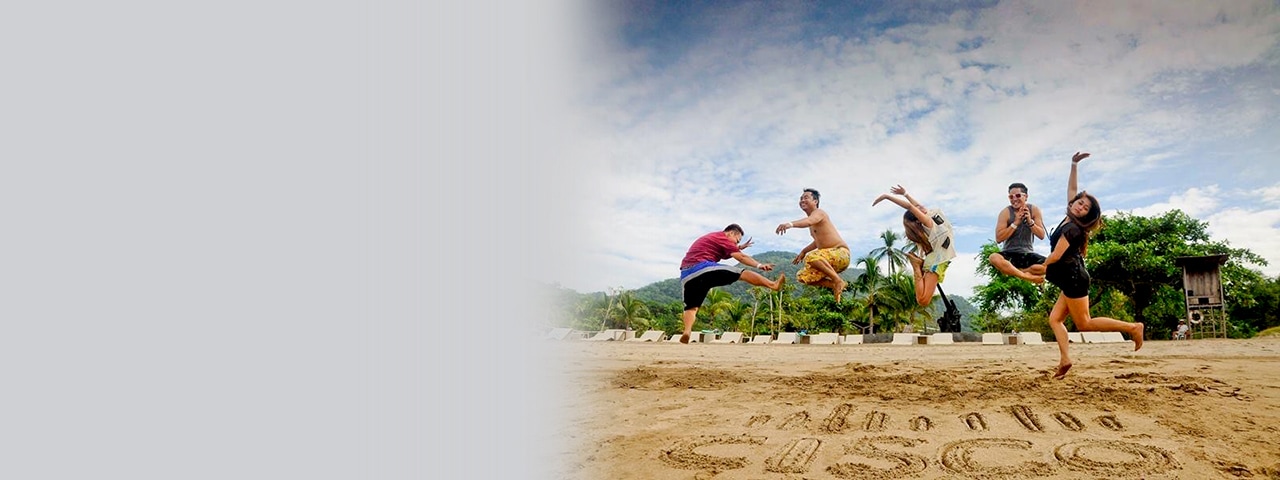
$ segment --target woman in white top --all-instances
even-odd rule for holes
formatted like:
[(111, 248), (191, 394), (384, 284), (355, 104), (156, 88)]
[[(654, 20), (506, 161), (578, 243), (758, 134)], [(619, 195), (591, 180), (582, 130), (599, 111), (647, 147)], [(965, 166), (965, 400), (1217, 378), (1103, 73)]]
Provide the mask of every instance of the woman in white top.
[(908, 194), (904, 187), (896, 185), (889, 190), (902, 198), (883, 193), (873, 202), (873, 206), (884, 200), (888, 200), (904, 208), (903, 222), (907, 239), (914, 243), (924, 258), (907, 253), (907, 258), (912, 265), (916, 298), (919, 305), (928, 305), (932, 300), (936, 286), (944, 280), (948, 264), (956, 255), (954, 247), (954, 236), (952, 226), (940, 209), (928, 209)]

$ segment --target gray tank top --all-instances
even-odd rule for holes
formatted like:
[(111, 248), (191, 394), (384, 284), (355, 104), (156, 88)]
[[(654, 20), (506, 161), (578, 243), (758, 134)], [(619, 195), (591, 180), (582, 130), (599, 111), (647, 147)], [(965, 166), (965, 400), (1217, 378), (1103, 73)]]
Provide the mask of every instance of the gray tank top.
[[(1015, 231), (1011, 236), (1007, 238), (1003, 245), (1002, 251), (1017, 253), (1034, 253), (1033, 244), (1035, 238), (1031, 227), (1021, 222), (1017, 222), (1017, 227)], [(1012, 206), (1008, 206), (1009, 213), (1007, 225), (1014, 224), (1017, 219), (1017, 215)], [(1028, 208), (1034, 208), (1032, 204), (1028, 204)]]

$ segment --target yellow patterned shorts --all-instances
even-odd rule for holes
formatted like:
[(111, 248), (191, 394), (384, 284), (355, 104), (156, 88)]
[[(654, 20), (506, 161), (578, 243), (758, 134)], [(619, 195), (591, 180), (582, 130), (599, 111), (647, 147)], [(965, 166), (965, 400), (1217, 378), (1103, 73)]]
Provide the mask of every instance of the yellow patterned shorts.
[(813, 250), (805, 256), (803, 268), (797, 274), (797, 279), (801, 282), (807, 284), (814, 284), (826, 278), (822, 272), (810, 266), (810, 262), (817, 260), (825, 260), (834, 268), (837, 273), (842, 272), (847, 269), (850, 263), (850, 252), (847, 248), (839, 247), (834, 248), (822, 249)]
[(927, 272), (931, 272), (935, 273), (938, 277), (938, 283), (943, 283), (945, 276), (948, 265), (949, 267), (950, 260), (949, 260), (930, 268), (922, 269)]

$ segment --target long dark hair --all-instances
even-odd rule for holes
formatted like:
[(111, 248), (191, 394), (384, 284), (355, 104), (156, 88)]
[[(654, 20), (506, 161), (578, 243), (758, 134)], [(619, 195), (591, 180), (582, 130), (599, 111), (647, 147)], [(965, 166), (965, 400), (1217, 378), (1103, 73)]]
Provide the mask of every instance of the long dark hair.
[[(1071, 221), (1079, 225), (1085, 234), (1083, 243), (1081, 249), (1081, 255), (1086, 255), (1088, 246), (1089, 238), (1104, 225), (1101, 216), (1101, 209), (1097, 198), (1085, 191), (1081, 191), (1069, 202), (1067, 210), (1067, 218)], [(1090, 207), (1087, 213), (1081, 217), (1076, 217), (1072, 215), (1070, 205), (1082, 197), (1087, 198), (1090, 203)]]
[[(1090, 233), (1094, 232), (1102, 226), (1100, 205), (1097, 198), (1085, 191), (1081, 191), (1069, 202), (1067, 210), (1067, 216), (1074, 222), (1080, 226), (1086, 233)], [(1081, 217), (1076, 217), (1071, 214), (1070, 205), (1082, 197), (1087, 197), (1090, 203), (1090, 207), (1087, 213)]]
[(904, 212), (903, 223), (907, 239), (916, 244), (926, 255), (932, 252), (933, 248), (932, 244), (928, 240), (928, 236), (924, 226), (916, 216), (909, 210)]

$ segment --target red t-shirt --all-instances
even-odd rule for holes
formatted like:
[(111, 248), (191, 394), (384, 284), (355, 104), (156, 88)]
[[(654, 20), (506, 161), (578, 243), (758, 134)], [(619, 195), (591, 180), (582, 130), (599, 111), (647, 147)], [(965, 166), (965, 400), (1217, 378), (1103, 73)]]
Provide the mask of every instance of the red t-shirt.
[(693, 242), (681, 263), (680, 269), (684, 269), (704, 261), (718, 262), (718, 261), (731, 258), (731, 254), (740, 251), (736, 243), (722, 230), (704, 235)]

